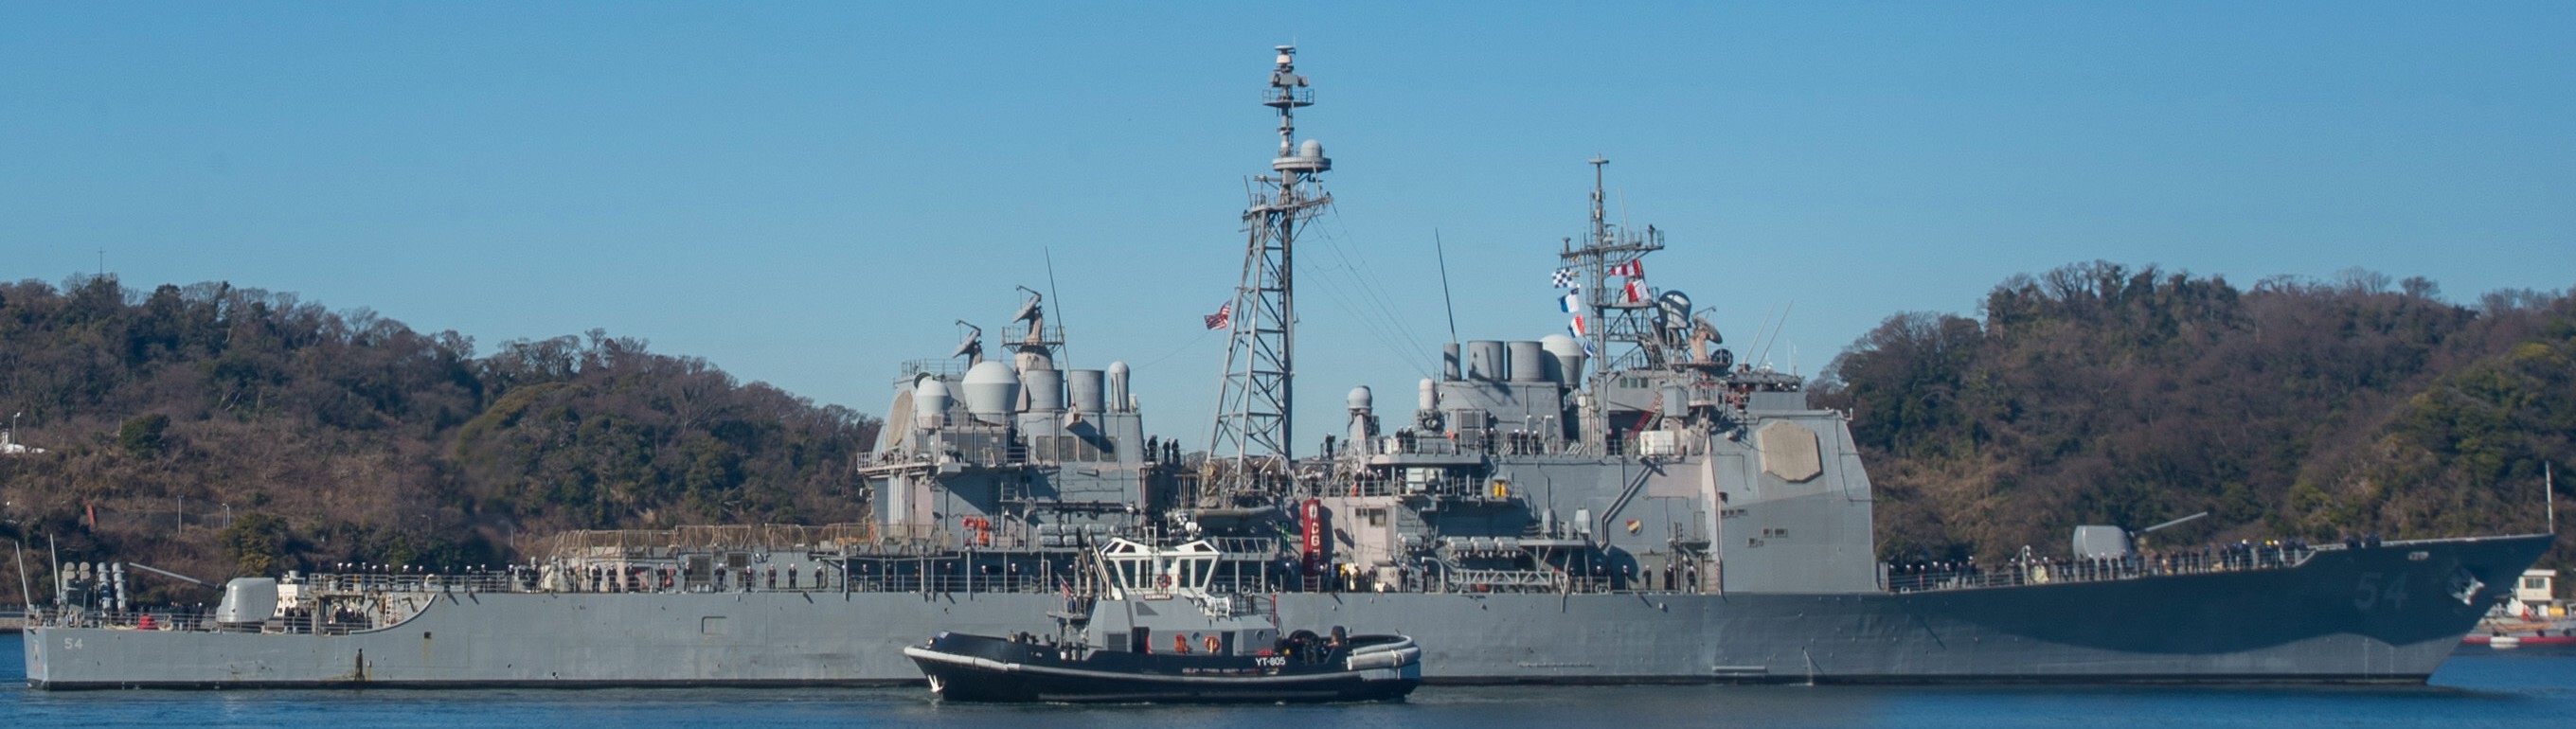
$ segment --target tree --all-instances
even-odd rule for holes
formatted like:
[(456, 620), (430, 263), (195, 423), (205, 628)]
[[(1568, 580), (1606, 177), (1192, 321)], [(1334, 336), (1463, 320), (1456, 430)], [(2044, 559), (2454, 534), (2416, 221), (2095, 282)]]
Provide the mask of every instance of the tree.
[(150, 413), (127, 420), (119, 429), (116, 442), (120, 448), (133, 455), (146, 458), (157, 456), (165, 449), (164, 434), (170, 423), (169, 417), (159, 413)]
[(281, 571), (289, 532), (286, 520), (267, 513), (249, 513), (241, 516), (219, 532), (218, 539), (227, 557), (233, 561), (237, 576), (274, 576)]

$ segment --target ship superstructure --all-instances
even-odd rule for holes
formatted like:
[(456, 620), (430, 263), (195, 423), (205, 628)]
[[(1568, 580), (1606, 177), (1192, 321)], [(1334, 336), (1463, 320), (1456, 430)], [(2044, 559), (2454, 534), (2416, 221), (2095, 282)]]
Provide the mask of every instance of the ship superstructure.
[(1454, 344), (1405, 410), (1382, 414), (1370, 388), (1353, 388), (1329, 446), (1304, 459), (1289, 452), (1296, 230), (1329, 200), (1314, 181), (1332, 166), (1317, 143), (1296, 141), (1293, 112), (1314, 100), (1281, 47), (1262, 98), (1279, 122), (1280, 145), (1247, 212), (1244, 270), (1225, 322), (1232, 336), (1210, 451), (1191, 455), (1147, 425), (1125, 364), (1075, 368), (1034, 289), (990, 339), (972, 323), (951, 356), (903, 365), (877, 447), (858, 464), (870, 496), (867, 522), (825, 527), (698, 527), (667, 531), (570, 533), (528, 565), (474, 575), (332, 574), (235, 581), (214, 616), (141, 613), (102, 603), (46, 605), (25, 641), (29, 682), (42, 687), (358, 685), (796, 685), (918, 682), (902, 648), (935, 632), (1042, 633), (1069, 597), (1117, 591), (1086, 560), (1117, 540), (1159, 547), (1204, 541), (1216, 556), (1189, 584), (1208, 595), (1260, 605), (1281, 625), (1361, 625), (1412, 636), (1429, 682), (1982, 681), (2422, 681), (2553, 537), (2547, 534), (2352, 545), (2281, 543), (2144, 551), (2119, 527), (2082, 528), (2066, 552), (1980, 568), (1896, 570), (1874, 558), (1871, 486), (1843, 413), (1810, 405), (1798, 377), (1738, 362), (1688, 294), (1646, 284), (1648, 257), (1667, 246), (1664, 230), (1613, 225), (1602, 212), (1606, 160), (1596, 159), (1588, 227), (1559, 246), (1572, 318), (1567, 334)]

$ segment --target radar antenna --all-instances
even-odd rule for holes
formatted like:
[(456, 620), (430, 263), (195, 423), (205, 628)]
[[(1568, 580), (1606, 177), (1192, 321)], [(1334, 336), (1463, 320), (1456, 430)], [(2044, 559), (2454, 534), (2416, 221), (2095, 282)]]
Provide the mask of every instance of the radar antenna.
[(957, 324), (967, 330), (952, 353), (951, 357), (966, 357), (968, 361), (966, 366), (970, 367), (983, 361), (983, 350), (981, 342), (981, 328), (962, 320), (957, 320)]
[(1202, 506), (1217, 507), (1286, 493), (1292, 429), (1294, 316), (1292, 279), (1294, 242), (1302, 224), (1332, 202), (1315, 178), (1332, 167), (1319, 142), (1295, 140), (1294, 110), (1314, 104), (1307, 79), (1294, 71), (1294, 45), (1276, 46), (1276, 60), (1262, 104), (1277, 111), (1279, 143), (1271, 168), (1276, 175), (1258, 176), (1244, 219), (1248, 236), (1242, 272), (1232, 307), (1231, 337), (1199, 499)]

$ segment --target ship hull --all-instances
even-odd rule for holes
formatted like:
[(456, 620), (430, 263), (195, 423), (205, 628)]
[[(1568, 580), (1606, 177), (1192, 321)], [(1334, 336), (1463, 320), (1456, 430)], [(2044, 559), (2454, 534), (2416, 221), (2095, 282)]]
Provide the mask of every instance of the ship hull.
[(1302, 703), (1389, 701), (1403, 698), (1421, 683), (1416, 661), (1391, 659), (1376, 667), (1350, 668), (1347, 654), (1337, 650), (1320, 662), (1295, 660), (1284, 656), (1201, 656), (1095, 652), (1081, 659), (1066, 660), (1052, 654), (1052, 649), (995, 638), (942, 633), (925, 646), (906, 647), (905, 652), (928, 678), (933, 692), (945, 700), (979, 702), (1118, 703)]
[[(2550, 536), (2400, 542), (2373, 549), (2327, 551), (2294, 568), (1998, 588), (1867, 594), (1507, 593), (1285, 593), (1272, 604), (1283, 624), (1356, 626), (1412, 636), (1422, 649), (1421, 676), (1427, 683), (1654, 683), (2225, 682), (2421, 683), (2438, 667), (2506, 585), (2549, 546)], [(447, 594), (405, 623), (376, 631), (329, 636), (31, 627), (25, 642), (29, 684), (41, 688), (380, 686), (385, 687), (918, 685), (923, 676), (902, 649), (942, 630), (996, 634), (1049, 632), (1056, 595), (748, 592), (675, 594), (525, 593)]]

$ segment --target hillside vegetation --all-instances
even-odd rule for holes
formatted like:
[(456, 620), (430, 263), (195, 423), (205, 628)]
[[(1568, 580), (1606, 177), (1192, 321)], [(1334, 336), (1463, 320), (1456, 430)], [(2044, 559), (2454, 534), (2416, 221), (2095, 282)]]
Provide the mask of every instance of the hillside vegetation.
[[(498, 563), (515, 555), (514, 542), (564, 529), (657, 527), (691, 523), (830, 522), (860, 519), (864, 506), (849, 460), (874, 437), (876, 421), (838, 406), (820, 406), (761, 383), (743, 384), (701, 359), (651, 353), (643, 342), (601, 334), (504, 343), (486, 356), (456, 332), (422, 333), (363, 309), (335, 313), (287, 294), (210, 284), (137, 291), (102, 276), (53, 286), (33, 280), (0, 287), (0, 416), (18, 412), (19, 441), (48, 451), (0, 458), (0, 539), (29, 538), (31, 550), (55, 544), (63, 560), (129, 560), (208, 579), (357, 562), (442, 568)], [(148, 575), (131, 580), (145, 600), (208, 601), (212, 593)], [(44, 553), (28, 563), (37, 585), (45, 584)]]
[[(2388, 539), (2543, 531), (2543, 462), (2570, 464), (2576, 432), (2576, 302), (2555, 293), (2497, 292), (2468, 307), (2443, 302), (2432, 282), (2350, 271), (2330, 283), (2275, 277), (2241, 290), (2222, 279), (2096, 262), (2006, 280), (1985, 297), (1981, 319), (1925, 312), (1894, 315), (1838, 357), (1818, 384), (1820, 402), (1848, 409), (1878, 490), (1882, 555), (1892, 559), (2002, 559), (2026, 546), (2062, 554), (2076, 524), (2112, 524), (2140, 528), (2206, 510), (2212, 516), (2153, 535), (2166, 545), (2277, 536), (2321, 540), (2375, 533)], [(2571, 554), (2564, 544), (2551, 560), (2562, 565)]]

